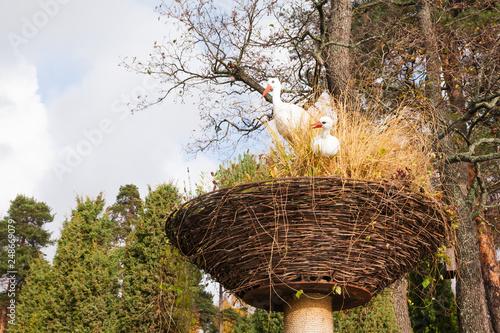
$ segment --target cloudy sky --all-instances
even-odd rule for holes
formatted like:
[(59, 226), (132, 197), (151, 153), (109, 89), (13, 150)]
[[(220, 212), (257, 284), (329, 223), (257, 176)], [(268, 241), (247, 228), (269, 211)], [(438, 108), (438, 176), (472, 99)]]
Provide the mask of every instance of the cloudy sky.
[[(153, 85), (142, 76), (127, 71), (118, 65), (122, 57), (129, 56), (146, 57), (156, 40), (161, 40), (170, 27), (160, 20), (154, 9), (160, 0), (25, 0), (21, 1), (1, 1), (0, 9), (0, 216), (4, 216), (16, 194), (25, 194), (47, 203), (56, 215), (54, 222), (47, 227), (56, 239), (59, 235), (59, 229), (75, 204), (75, 195), (95, 196), (104, 190), (108, 205), (114, 202), (120, 185), (133, 183), (139, 187), (143, 198), (147, 192), (147, 186), (173, 180), (183, 183), (189, 175), (195, 182), (201, 172), (211, 172), (219, 163), (219, 158), (207, 155), (189, 156), (182, 150), (198, 125), (198, 109), (193, 103), (177, 104), (169, 101), (159, 106), (131, 115), (125, 104), (139, 92), (151, 90)], [(53, 249), (48, 250), (49, 259), (53, 254)]]

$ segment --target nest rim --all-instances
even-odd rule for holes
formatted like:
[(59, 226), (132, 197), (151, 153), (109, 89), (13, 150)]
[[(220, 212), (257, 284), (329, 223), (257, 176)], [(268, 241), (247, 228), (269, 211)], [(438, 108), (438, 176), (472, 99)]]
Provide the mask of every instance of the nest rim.
[[(225, 288), (232, 291), (250, 305), (268, 310), (283, 311), (284, 300), (294, 295), (299, 289), (305, 293), (319, 293), (332, 296), (332, 306), (334, 311), (351, 308), (365, 304), (381, 290), (370, 288), (363, 285), (344, 280), (335, 280), (330, 278), (326, 281), (314, 277), (300, 280), (295, 279), (291, 280), (281, 279), (264, 283), (260, 282), (249, 287), (229, 285), (222, 283)], [(235, 193), (244, 194), (246, 187), (255, 189), (263, 185), (273, 187), (296, 181), (302, 181), (311, 185), (314, 192), (314, 184), (319, 181), (330, 181), (337, 182), (343, 185), (348, 184), (354, 187), (359, 183), (363, 186), (372, 186), (401, 191), (416, 198), (421, 198), (436, 209), (438, 219), (447, 222), (442, 210), (437, 209), (438, 203), (434, 197), (416, 191), (396, 181), (384, 181), (344, 178), (336, 176), (331, 177), (296, 177), (271, 179), (254, 182), (238, 184), (230, 187), (222, 188), (203, 194), (184, 203), (170, 213), (166, 220), (165, 229), (172, 244), (176, 246), (189, 257), (189, 251), (185, 252), (178, 236), (183, 226), (182, 222), (188, 213), (185, 208), (199, 204), (205, 200), (219, 196), (223, 201)], [(169, 226), (173, 220), (180, 218), (176, 215), (185, 210), (181, 218), (176, 232)], [(215, 280), (219, 280), (204, 262), (196, 265), (212, 276)], [(332, 294), (332, 288), (341, 287), (342, 291), (340, 295)]]

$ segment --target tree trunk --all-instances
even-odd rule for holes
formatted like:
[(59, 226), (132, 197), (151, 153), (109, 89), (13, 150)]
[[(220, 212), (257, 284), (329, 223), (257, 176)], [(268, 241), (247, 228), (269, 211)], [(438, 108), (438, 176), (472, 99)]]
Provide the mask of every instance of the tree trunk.
[(438, 106), (441, 99), (440, 76), (440, 61), (438, 57), (438, 46), (431, 16), (429, 4), (426, 0), (422, 0), (417, 3), (417, 15), (424, 42), (426, 49), (426, 61), (427, 70), (426, 72), (427, 76), (425, 84), (426, 84), (426, 93), (432, 104), (436, 107)]
[(479, 237), (479, 248), (481, 261), (483, 280), (485, 285), (486, 297), (492, 326), (495, 333), (500, 333), (500, 266), (496, 256), (495, 248), (496, 248), (490, 234), (489, 227), (484, 224), (480, 224), (478, 233)]
[(467, 202), (468, 167), (466, 163), (460, 163), (455, 166), (451, 165), (445, 166), (447, 194), (456, 203), (460, 221), (456, 233), (457, 240), (458, 264), (457, 285), (456, 290), (458, 310), (458, 316), (459, 332), (489, 332), (491, 331), (486, 302), (486, 297), (483, 283), (479, 251), (479, 244), (476, 223), (471, 219), (472, 209), (472, 203)]
[[(343, 94), (347, 92), (347, 88), (350, 76), (350, 50), (348, 46), (350, 42), (350, 36), (352, 20), (352, 6), (350, 0), (330, 0), (330, 10), (326, 27), (328, 42), (331, 43), (326, 49), (325, 62), (326, 76), (329, 93), (339, 99)], [(333, 43), (342, 44), (343, 46), (333, 44)]]
[(400, 333), (413, 333), (410, 320), (407, 301), (407, 295), (408, 283), (407, 279), (404, 277), (399, 279), (390, 287), (392, 291), (391, 301), (392, 301), (394, 312)]
[[(0, 333), (2, 333), (6, 330), (8, 322), (8, 318), (7, 316), (9, 303), (8, 303), (4, 306), (2, 306), (2, 308), (0, 316)], [(7, 286), (6, 293), (8, 293), (11, 288), (11, 281), (9, 278)]]
[(223, 325), (223, 312), (224, 298), (222, 285), (219, 284), (219, 314), (218, 312), (219, 318), (219, 333), (223, 333), (224, 332)]
[[(490, 332), (490, 326), (482, 277), (480, 262), (477, 229), (471, 217), (473, 203), (467, 201), (469, 192), (468, 166), (465, 162), (452, 165), (442, 165), (443, 184), (448, 201), (455, 205), (459, 213), (460, 222), (456, 231), (458, 260), (457, 295), (459, 332)], [(440, 106), (441, 97), (440, 74), (440, 62), (438, 50), (437, 37), (434, 31), (428, 0), (420, 0), (417, 4), (417, 15), (426, 49), (427, 67), (426, 93), (437, 113), (438, 119), (447, 120), (446, 110)], [(447, 154), (456, 150), (454, 143), (449, 136), (443, 139), (436, 149)]]

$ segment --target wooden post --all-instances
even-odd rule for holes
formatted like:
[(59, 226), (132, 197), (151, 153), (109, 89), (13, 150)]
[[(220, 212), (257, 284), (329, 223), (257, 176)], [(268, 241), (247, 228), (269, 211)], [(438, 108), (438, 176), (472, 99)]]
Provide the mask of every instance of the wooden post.
[(223, 306), (224, 302), (223, 293), (223, 289), (221, 284), (219, 284), (219, 333), (223, 333)]
[(333, 333), (332, 301), (332, 297), (319, 294), (308, 294), (307, 296), (303, 294), (300, 298), (294, 297), (285, 304), (284, 313), (284, 333), (300, 333), (304, 332), (313, 333)]

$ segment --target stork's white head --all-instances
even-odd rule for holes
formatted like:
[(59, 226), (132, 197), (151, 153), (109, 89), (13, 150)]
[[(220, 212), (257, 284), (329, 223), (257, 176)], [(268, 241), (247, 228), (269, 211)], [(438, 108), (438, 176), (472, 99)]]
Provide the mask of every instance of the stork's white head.
[(334, 121), (331, 117), (327, 116), (324, 116), (320, 118), (319, 121), (311, 125), (313, 129), (314, 128), (322, 128), (329, 131), (333, 126), (334, 122)]
[(276, 78), (271, 78), (268, 80), (268, 84), (266, 88), (261, 97), (262, 98), (271, 90), (275, 91), (273, 90), (279, 89), (281, 88), (281, 84), (279, 80)]

